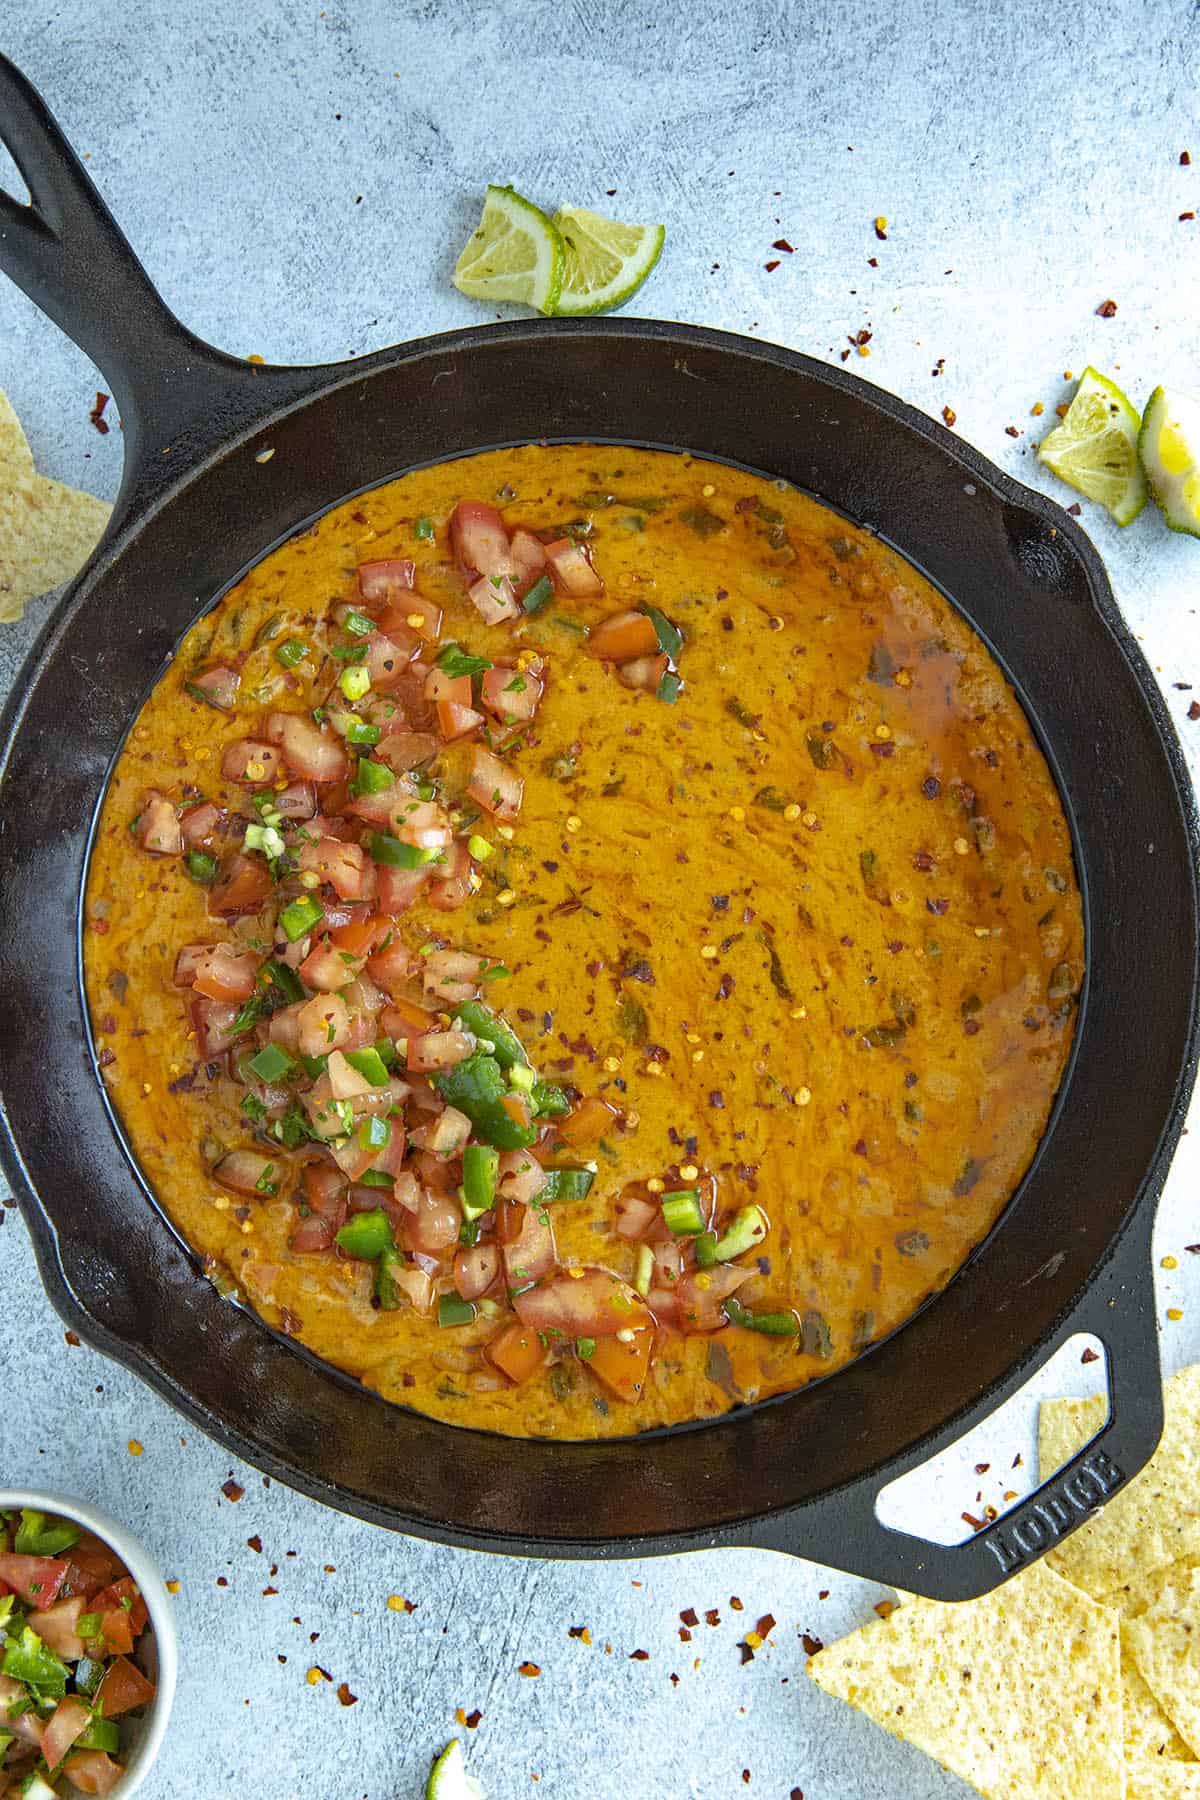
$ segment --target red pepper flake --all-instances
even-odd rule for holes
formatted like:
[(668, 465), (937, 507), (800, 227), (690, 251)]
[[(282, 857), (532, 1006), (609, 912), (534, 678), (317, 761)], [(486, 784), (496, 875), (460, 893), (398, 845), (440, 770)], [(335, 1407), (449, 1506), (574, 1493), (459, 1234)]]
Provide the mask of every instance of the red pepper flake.
[(878, 268), (879, 264), (877, 257), (869, 257), (868, 262), (869, 266), (873, 268)]
[(716, 1607), (705, 1611), (705, 1620), (709, 1627), (718, 1627), (721, 1621), (719, 1611)]
[(740, 1598), (736, 1596), (730, 1596), (729, 1603), (731, 1610), (739, 1612), (744, 1611), (744, 1605)]
[(541, 1675), (541, 1670), (540, 1666), (530, 1661), (520, 1663), (518, 1672), (523, 1676), (527, 1678), (535, 1678)]
[(774, 272), (780, 265), (780, 259), (775, 259), (765, 263), (764, 267), (767, 272)]
[(347, 1682), (343, 1681), (338, 1686), (336, 1691), (339, 1702), (344, 1707), (348, 1708), (357, 1703), (358, 1697), (351, 1691)]
[(72, 1330), (65, 1330), (64, 1337), (67, 1344), (72, 1347), (81, 1347), (81, 1341), (78, 1335)]
[(692, 1641), (692, 1631), (683, 1625), (678, 1628), (678, 1635), (681, 1642), (688, 1642)]
[(981, 1476), (990, 1471), (990, 1463), (977, 1463), (975, 1466), (975, 1473)]
[(818, 1600), (826, 1600), (829, 1596), (831, 1590), (820, 1590), (818, 1596)]
[(1077, 501), (1066, 508), (1068, 514), (1074, 517), (1079, 517), (1082, 513), (1082, 507)]
[(1116, 301), (1110, 298), (1100, 303), (1095, 310), (1097, 316), (1107, 319), (1116, 315), (1118, 308)]
[(951, 901), (947, 898), (931, 898), (926, 901), (927, 911), (936, 916), (944, 916), (949, 910)]
[(741, 1661), (741, 1667), (754, 1661), (754, 1651), (747, 1642), (743, 1640), (738, 1643), (737, 1647), (740, 1653)]
[(636, 1649), (630, 1655), (629, 1660), (645, 1661), (649, 1661), (649, 1653), (643, 1649)]
[(888, 1600), (882, 1600), (875, 1603), (873, 1609), (880, 1618), (884, 1620), (888, 1619), (896, 1609), (896, 1602)]
[(1179, 222), (1191, 221), (1197, 217), (1195, 211), (1184, 211), (1179, 216)]
[(742, 1779), (744, 1783), (748, 1785), (751, 1780), (751, 1771), (747, 1768), (742, 1770)]
[(574, 1626), (567, 1629), (570, 1638), (582, 1641), (587, 1644), (591, 1644), (591, 1638), (589, 1629), (585, 1626)]
[(680, 1612), (678, 1616), (684, 1625), (694, 1627), (698, 1625), (699, 1619), (697, 1614), (694, 1608), (688, 1607)]
[(90, 421), (99, 434), (104, 435), (108, 434), (110, 427), (103, 415), (111, 397), (103, 392), (97, 391), (94, 405), (89, 415)]
[(1188, 719), (1193, 721), (1200, 720), (1200, 702), (1193, 700), (1190, 704), (1187, 713)]
[(109, 922), (105, 919), (94, 919), (90, 921), (90, 928), (99, 935), (106, 935), (109, 930)]
[(236, 1503), (243, 1497), (245, 1489), (231, 1477), (222, 1484), (221, 1491), (231, 1503)]
[(825, 1648), (824, 1641), (819, 1636), (801, 1631), (801, 1639), (806, 1655), (815, 1656)]
[(1200, 1254), (1200, 1243), (1185, 1246), (1185, 1252), (1192, 1254)]
[(765, 1640), (775, 1628), (776, 1622), (774, 1616), (768, 1613), (759, 1619), (756, 1626), (756, 1631), (760, 1638)]
[(276, 1587), (269, 1585), (262, 1590), (262, 1597), (268, 1597), (277, 1595), (279, 1591)]
[(216, 1578), (216, 1584), (218, 1587), (225, 1588), (229, 1585), (227, 1578), (223, 1576)]
[(1099, 1360), (1098, 1353), (1089, 1347), (1084, 1350), (1081, 1356), (1081, 1363), (1085, 1365), (1095, 1361)]
[(1191, 162), (1191, 157), (1189, 151), (1185, 149), (1180, 153), (1179, 162), (1181, 166), (1190, 166)]
[(783, 252), (790, 254), (794, 253), (794, 247), (784, 237), (774, 241), (772, 247)]
[(1020, 429), (1011, 424), (1005, 427), (1006, 434), (1013, 438), (1018, 438), (1021, 434)]
[(948, 428), (952, 428), (956, 425), (957, 419), (957, 414), (953, 408), (948, 405), (942, 408), (942, 418), (944, 423)]
[(873, 222), (874, 232), (878, 240), (887, 242), (886, 220), (878, 216)]
[(964, 1511), (961, 1515), (962, 1519), (974, 1530), (981, 1530), (987, 1521), (976, 1518), (968, 1512)]
[(261, 1538), (257, 1533), (255, 1535), (247, 1539), (247, 1546), (253, 1551), (261, 1554), (263, 1548)]

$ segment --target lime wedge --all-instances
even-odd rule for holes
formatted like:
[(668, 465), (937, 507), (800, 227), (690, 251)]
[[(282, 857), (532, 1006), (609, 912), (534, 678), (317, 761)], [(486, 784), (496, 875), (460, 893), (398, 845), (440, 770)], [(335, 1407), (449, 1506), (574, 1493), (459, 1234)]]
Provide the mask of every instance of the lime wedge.
[(485, 301), (519, 301), (546, 313), (555, 312), (563, 280), (565, 257), (562, 239), (547, 215), (510, 187), (488, 186), (480, 223), (462, 250), (455, 267), (453, 281), (463, 294)]
[(459, 1742), (456, 1738), (450, 1742), (436, 1760), (430, 1774), (425, 1793), (425, 1800), (485, 1800), (483, 1789), (466, 1771)]
[(589, 315), (616, 308), (626, 302), (644, 282), (661, 254), (665, 233), (663, 225), (629, 225), (606, 219), (586, 209), (565, 207), (556, 214), (553, 222), (566, 247), (565, 275), (556, 307), (545, 309), (563, 315)]
[(1200, 537), (1200, 397), (1158, 386), (1146, 406), (1139, 442), (1140, 458), (1151, 492), (1172, 531)]
[(1104, 505), (1119, 526), (1128, 525), (1144, 507), (1148, 491), (1137, 453), (1140, 416), (1120, 388), (1090, 365), (1084, 372), (1067, 413), (1060, 425), (1042, 440), (1038, 450), (1039, 460), (1077, 491)]

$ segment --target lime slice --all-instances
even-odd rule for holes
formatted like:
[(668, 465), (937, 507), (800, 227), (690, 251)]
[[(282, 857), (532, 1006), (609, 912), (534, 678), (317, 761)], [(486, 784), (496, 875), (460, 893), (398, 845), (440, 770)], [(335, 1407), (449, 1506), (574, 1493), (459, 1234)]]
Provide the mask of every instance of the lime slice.
[(1146, 407), (1139, 442), (1139, 455), (1150, 489), (1171, 530), (1200, 537), (1200, 398), (1160, 386), (1154, 390)]
[(1077, 491), (1104, 505), (1119, 526), (1128, 525), (1144, 507), (1148, 488), (1137, 456), (1140, 416), (1120, 388), (1090, 365), (1084, 372), (1070, 406), (1060, 425), (1042, 440), (1038, 450), (1039, 460)]
[(566, 252), (565, 275), (556, 307), (550, 309), (561, 315), (589, 315), (616, 308), (628, 300), (644, 282), (661, 254), (665, 233), (663, 225), (640, 226), (611, 221), (585, 209), (564, 207), (555, 215), (553, 223), (562, 238)]
[(485, 1800), (483, 1789), (466, 1771), (458, 1739), (450, 1742), (434, 1763), (426, 1787), (425, 1800)]
[(453, 281), (463, 294), (485, 301), (519, 301), (546, 313), (555, 312), (563, 280), (565, 257), (562, 239), (547, 215), (510, 187), (488, 186), (480, 224), (463, 248), (455, 267)]

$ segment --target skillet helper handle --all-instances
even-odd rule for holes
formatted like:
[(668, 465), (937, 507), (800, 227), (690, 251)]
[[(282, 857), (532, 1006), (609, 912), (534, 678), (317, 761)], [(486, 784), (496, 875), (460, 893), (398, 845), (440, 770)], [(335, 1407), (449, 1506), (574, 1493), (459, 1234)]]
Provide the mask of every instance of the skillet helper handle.
[(141, 496), (243, 424), (249, 424), (311, 386), (312, 373), (295, 369), (256, 367), (208, 346), (179, 322), (164, 303), (43, 99), (21, 71), (0, 53), (0, 137), (29, 189), (30, 205), (22, 204), (0, 187), (0, 268), (99, 366), (116, 400), (125, 437), (126, 491), (139, 488)]
[[(876, 1504), (880, 1490), (906, 1470), (891, 1470), (885, 1483), (871, 1477), (814, 1505), (759, 1521), (745, 1533), (744, 1541), (840, 1567), (878, 1581), (936, 1599), (955, 1602), (985, 1594), (1048, 1551), (1082, 1524), (1142, 1470), (1158, 1446), (1165, 1417), (1148, 1231), (1122, 1244), (1107, 1271), (1064, 1325), (1052, 1349), (1076, 1332), (1089, 1331), (1103, 1342), (1107, 1355), (1109, 1414), (1104, 1427), (1039, 1488), (961, 1545), (939, 1545), (888, 1527), (877, 1518)], [(908, 1468), (918, 1467), (924, 1456), (912, 1456)]]

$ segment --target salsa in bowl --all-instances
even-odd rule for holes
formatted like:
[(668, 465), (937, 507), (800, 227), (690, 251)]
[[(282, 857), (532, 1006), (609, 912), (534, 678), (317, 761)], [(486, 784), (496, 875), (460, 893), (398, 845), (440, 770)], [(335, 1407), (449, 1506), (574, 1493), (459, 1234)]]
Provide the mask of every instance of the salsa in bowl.
[(826, 1375), (887, 1335), (951, 1278), (1014, 1193), (1038, 1146), (1070, 1049), (1085, 946), (1068, 823), (1030, 722), (989, 650), (942, 595), (878, 540), (785, 485), (684, 455), (586, 445), (517, 447), (422, 469), (341, 505), (259, 564), (189, 631), (133, 726), (109, 784), (94, 846), (85, 905), (85, 973), (100, 1071), (146, 1181), (221, 1288), (382, 1395), (442, 1418), (517, 1435), (606, 1436), (718, 1414)]

